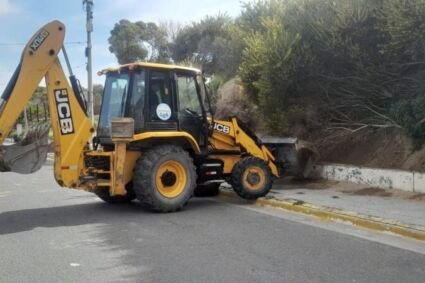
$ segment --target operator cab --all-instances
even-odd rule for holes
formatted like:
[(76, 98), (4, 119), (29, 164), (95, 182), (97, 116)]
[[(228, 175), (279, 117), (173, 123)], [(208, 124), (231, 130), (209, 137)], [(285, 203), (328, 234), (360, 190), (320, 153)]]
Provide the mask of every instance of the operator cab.
[(101, 145), (111, 145), (111, 122), (112, 118), (131, 117), (135, 122), (135, 134), (156, 131), (182, 131), (190, 133), (202, 148), (207, 148), (208, 130), (207, 116), (211, 114), (203, 77), (201, 72), (197, 69), (150, 63), (136, 63), (121, 66), (115, 69), (109, 69), (102, 71), (106, 78), (97, 135)]

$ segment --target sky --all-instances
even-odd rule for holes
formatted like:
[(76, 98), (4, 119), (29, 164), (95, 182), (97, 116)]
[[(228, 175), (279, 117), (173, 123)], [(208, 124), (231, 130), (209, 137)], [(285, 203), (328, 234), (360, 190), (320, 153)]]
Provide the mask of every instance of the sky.
[[(0, 0), (0, 96), (18, 63), (22, 50), (27, 42), (36, 31), (45, 24), (53, 20), (60, 20), (65, 24), (66, 28), (65, 44), (74, 73), (80, 80), (82, 85), (86, 86), (87, 79), (86, 66), (86, 59), (84, 54), (86, 37), (85, 12), (81, 0)], [(157, 23), (161, 21), (172, 21), (186, 24), (200, 19), (207, 15), (215, 15), (219, 13), (226, 13), (234, 18), (240, 13), (241, 7), (240, 0), (124, 0), (94, 0), (94, 31), (92, 36), (93, 46), (93, 82), (103, 84), (104, 78), (97, 76), (96, 72), (107, 67), (116, 66), (117, 62), (114, 55), (108, 51), (108, 38), (113, 27), (120, 19), (128, 19), (132, 21), (151, 21)]]

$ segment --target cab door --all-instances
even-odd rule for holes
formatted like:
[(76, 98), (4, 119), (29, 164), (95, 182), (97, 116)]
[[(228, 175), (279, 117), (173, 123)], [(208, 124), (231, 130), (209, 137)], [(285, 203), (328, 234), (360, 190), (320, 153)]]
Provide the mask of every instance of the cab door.
[(172, 75), (170, 71), (166, 70), (154, 70), (149, 70), (147, 104), (145, 107), (147, 110), (145, 114), (146, 126), (146, 131), (177, 131), (178, 128), (175, 97), (172, 90)]
[(177, 115), (179, 124), (179, 128), (181, 131), (185, 131), (191, 134), (197, 141), (201, 147), (205, 147), (207, 144), (207, 137), (204, 130), (204, 111), (201, 103), (199, 91), (199, 87), (197, 83), (196, 76), (193, 74), (181, 72), (175, 72), (175, 87), (177, 95)]

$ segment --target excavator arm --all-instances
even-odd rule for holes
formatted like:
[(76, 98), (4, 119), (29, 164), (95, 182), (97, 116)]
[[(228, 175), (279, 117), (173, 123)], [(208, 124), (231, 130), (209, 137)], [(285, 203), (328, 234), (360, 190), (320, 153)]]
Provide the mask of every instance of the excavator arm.
[[(14, 126), (17, 120), (29, 101), (40, 82), (44, 78), (46, 84), (51, 125), (53, 133), (55, 158), (54, 169), (56, 179), (59, 185), (73, 188), (79, 185), (79, 177), (84, 169), (84, 155), (89, 141), (94, 131), (92, 124), (86, 113), (84, 105), (76, 87), (71, 87), (59, 61), (58, 54), (63, 49), (66, 61), (66, 55), (63, 45), (65, 34), (65, 25), (57, 20), (47, 24), (35, 33), (23, 50), (20, 62), (1, 98), (0, 107), (0, 165), (0, 171), (14, 171), (20, 173), (30, 173), (40, 168), (23, 169), (11, 166), (1, 159), (8, 155), (8, 147), (2, 145)], [(19, 158), (25, 157), (25, 151), (20, 153), (15, 144), (15, 151), (19, 152)]]

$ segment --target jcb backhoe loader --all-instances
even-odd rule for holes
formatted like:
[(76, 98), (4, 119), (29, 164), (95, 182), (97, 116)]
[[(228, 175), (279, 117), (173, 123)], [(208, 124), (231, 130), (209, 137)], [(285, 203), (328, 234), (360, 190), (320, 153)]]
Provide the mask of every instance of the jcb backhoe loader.
[[(274, 178), (280, 176), (285, 169), (288, 151), (284, 149), (293, 146), (295, 142), (279, 139), (271, 140), (266, 145), (236, 118), (232, 118), (227, 121), (218, 121), (213, 118), (202, 73), (198, 69), (150, 63), (135, 63), (101, 71), (106, 78), (100, 116), (96, 136), (94, 126), (87, 115), (85, 102), (77, 82), (72, 73), (63, 43), (65, 34), (65, 27), (60, 21), (53, 21), (40, 29), (24, 48), (20, 62), (1, 98), (0, 107), (0, 146), (4, 142), (40, 81), (45, 78), (55, 155), (54, 166), (54, 177), (60, 186), (85, 190), (96, 194), (105, 201), (111, 203), (131, 201), (136, 198), (153, 209), (162, 212), (169, 212), (181, 209), (192, 196), (195, 190), (215, 190), (223, 181), (228, 181), (238, 195), (249, 200), (268, 194)], [(21, 173), (30, 173), (40, 168), (47, 151), (47, 132), (45, 128), (34, 131), (32, 142), (2, 147), (0, 171), (13, 171)], [(61, 49), (70, 73), (69, 84), (58, 58)]]

